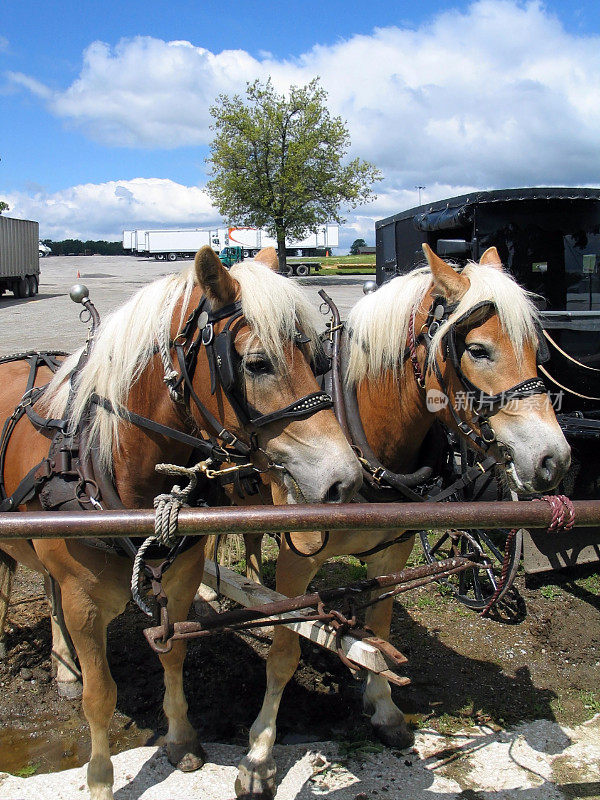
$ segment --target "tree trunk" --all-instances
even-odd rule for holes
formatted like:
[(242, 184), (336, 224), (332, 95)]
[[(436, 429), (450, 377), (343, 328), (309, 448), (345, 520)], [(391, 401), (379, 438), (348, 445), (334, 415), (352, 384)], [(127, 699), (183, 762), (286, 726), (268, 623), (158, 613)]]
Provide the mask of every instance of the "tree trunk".
[(277, 246), (279, 268), (279, 272), (285, 274), (289, 274), (286, 258), (286, 231), (282, 224), (283, 220), (277, 219), (276, 222)]

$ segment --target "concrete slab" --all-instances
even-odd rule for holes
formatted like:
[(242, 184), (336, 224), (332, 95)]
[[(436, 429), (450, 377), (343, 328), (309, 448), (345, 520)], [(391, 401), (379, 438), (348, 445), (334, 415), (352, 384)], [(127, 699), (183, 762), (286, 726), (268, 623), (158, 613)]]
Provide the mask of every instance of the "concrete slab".
[[(372, 798), (387, 798), (393, 800), (563, 800), (576, 797), (600, 798), (600, 714), (577, 728), (564, 728), (549, 720), (540, 720), (497, 732), (484, 727), (461, 731), (449, 737), (430, 730), (420, 730), (413, 751), (392, 751), (374, 746), (346, 746), (324, 742), (274, 747), (279, 779), (276, 800), (309, 800), (320, 797), (335, 800), (365, 800)], [(233, 800), (236, 766), (244, 754), (244, 747), (209, 743), (206, 747), (208, 762), (197, 773), (180, 773), (172, 768), (160, 747), (144, 747), (114, 755), (115, 779), (115, 800), (176, 800), (193, 796), (202, 800)], [(5, 800), (80, 800), (87, 797), (85, 767), (58, 773), (21, 778), (0, 773), (0, 796)]]

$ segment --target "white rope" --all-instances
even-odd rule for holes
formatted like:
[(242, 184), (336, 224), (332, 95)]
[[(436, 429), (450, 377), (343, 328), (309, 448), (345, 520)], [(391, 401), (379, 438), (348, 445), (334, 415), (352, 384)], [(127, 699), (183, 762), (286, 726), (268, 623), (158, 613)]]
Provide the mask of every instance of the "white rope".
[(178, 516), (180, 510), (197, 484), (198, 474), (206, 469), (207, 461), (202, 461), (190, 468), (169, 464), (159, 464), (154, 467), (156, 471), (167, 475), (187, 477), (189, 482), (185, 488), (175, 485), (170, 493), (161, 494), (154, 498), (155, 518), (155, 533), (146, 539), (140, 547), (134, 560), (131, 582), (131, 591), (133, 599), (141, 610), (149, 616), (153, 616), (152, 610), (141, 596), (141, 583), (145, 552), (153, 545), (161, 545), (172, 548), (176, 542), (178, 534)]

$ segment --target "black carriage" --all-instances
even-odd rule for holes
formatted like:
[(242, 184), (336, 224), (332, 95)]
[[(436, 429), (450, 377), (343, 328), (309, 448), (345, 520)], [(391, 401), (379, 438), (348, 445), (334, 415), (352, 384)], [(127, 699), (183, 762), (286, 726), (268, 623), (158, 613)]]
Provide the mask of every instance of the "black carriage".
[[(573, 463), (563, 487), (564, 494), (580, 499), (593, 499), (599, 496), (600, 478), (600, 188), (520, 188), (477, 192), (419, 206), (376, 222), (377, 281), (379, 285), (398, 274), (403, 274), (424, 263), (421, 245), (426, 242), (438, 255), (461, 264), (470, 259), (477, 260), (488, 247), (496, 246), (505, 265), (523, 287), (534, 293), (534, 300), (540, 311), (550, 357), (540, 368), (552, 396), (559, 420), (572, 449)], [(524, 537), (525, 564), (527, 572), (541, 572), (577, 563), (600, 560), (600, 541), (597, 530), (579, 530), (568, 539), (538, 535)]]

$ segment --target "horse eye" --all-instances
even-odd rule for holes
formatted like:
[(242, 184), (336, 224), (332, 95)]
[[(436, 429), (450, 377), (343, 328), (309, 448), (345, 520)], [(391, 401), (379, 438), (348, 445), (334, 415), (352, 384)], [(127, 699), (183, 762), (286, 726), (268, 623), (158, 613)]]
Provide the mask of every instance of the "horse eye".
[(473, 358), (477, 360), (490, 359), (490, 354), (487, 349), (479, 345), (471, 345), (467, 347), (468, 354)]
[(261, 376), (271, 374), (274, 372), (273, 366), (270, 360), (263, 356), (254, 356), (246, 359), (244, 366), (245, 370), (252, 376)]

